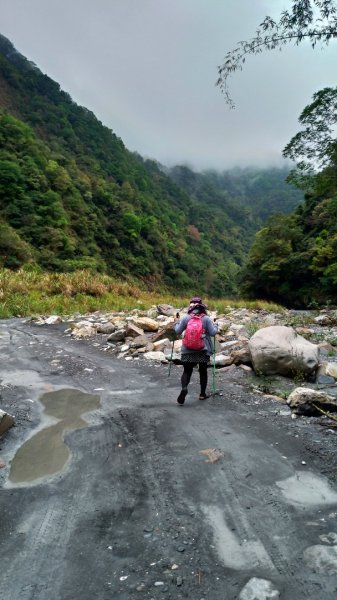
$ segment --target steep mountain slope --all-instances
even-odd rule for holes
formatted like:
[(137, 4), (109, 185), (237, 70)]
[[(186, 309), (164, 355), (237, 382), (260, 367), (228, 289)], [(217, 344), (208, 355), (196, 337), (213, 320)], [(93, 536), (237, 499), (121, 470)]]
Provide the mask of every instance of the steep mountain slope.
[(16, 51), (10, 41), (0, 35), (0, 265), (12, 268), (31, 261), (46, 269), (67, 271), (82, 268), (90, 268), (115, 274), (136, 277), (153, 286), (167, 286), (182, 290), (195, 288), (213, 295), (232, 294), (236, 292), (236, 277), (244, 260), (254, 233), (260, 224), (249, 209), (228, 194), (193, 194), (176, 183), (153, 161), (146, 161), (126, 149), (122, 141), (109, 129), (101, 124), (92, 112), (78, 105), (52, 80)]
[(236, 220), (241, 216), (235, 213), (243, 208), (248, 209), (255, 231), (263, 224), (270, 215), (277, 213), (289, 213), (303, 201), (303, 193), (294, 186), (285, 182), (290, 170), (286, 167), (262, 169), (256, 168), (236, 168), (221, 172), (208, 170), (198, 174), (186, 166), (177, 166), (167, 171), (171, 178), (190, 195), (190, 197), (213, 206), (222, 208)]

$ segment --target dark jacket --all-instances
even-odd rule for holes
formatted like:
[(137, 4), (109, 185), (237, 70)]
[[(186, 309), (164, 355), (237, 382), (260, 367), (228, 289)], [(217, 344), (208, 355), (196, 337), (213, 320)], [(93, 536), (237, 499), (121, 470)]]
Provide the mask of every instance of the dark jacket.
[[(215, 336), (218, 331), (218, 327), (213, 322), (206, 314), (202, 319), (203, 327), (205, 331), (205, 339), (204, 337), (205, 345), (205, 350), (209, 356), (214, 352), (213, 342), (210, 338)], [(175, 332), (179, 335), (185, 330), (189, 321), (192, 317), (192, 315), (185, 315), (180, 321), (175, 324)], [(191, 350), (182, 345), (181, 353), (192, 353), (196, 350)]]

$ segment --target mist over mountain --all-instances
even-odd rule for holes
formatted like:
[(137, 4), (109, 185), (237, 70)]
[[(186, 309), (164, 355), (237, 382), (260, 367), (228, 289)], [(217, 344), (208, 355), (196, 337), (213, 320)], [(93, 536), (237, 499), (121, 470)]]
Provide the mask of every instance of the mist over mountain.
[(69, 94), (28, 60), (17, 52), (9, 40), (0, 35), (0, 265), (9, 269), (32, 263), (46, 270), (67, 271), (88, 268), (119, 276), (136, 278), (151, 287), (168, 287), (180, 291), (195, 289), (213, 296), (230, 295), (237, 293), (237, 277), (245, 261), (255, 233), (272, 213), (288, 213), (301, 202), (303, 194), (285, 182), (287, 169), (236, 169), (219, 173), (212, 171), (197, 173), (187, 167), (180, 166), (164, 170), (156, 161), (148, 160), (128, 151), (121, 139), (99, 121), (92, 112), (74, 103)]

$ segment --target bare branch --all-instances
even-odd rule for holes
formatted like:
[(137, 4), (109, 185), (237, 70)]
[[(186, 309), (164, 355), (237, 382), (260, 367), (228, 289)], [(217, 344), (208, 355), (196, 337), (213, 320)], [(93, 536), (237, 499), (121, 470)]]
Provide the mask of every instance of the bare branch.
[(229, 92), (228, 79), (234, 73), (242, 69), (248, 55), (256, 55), (262, 52), (277, 49), (281, 50), (284, 45), (293, 42), (296, 46), (308, 39), (313, 49), (319, 41), (327, 46), (331, 40), (337, 37), (337, 6), (335, 0), (292, 0), (293, 4), (291, 11), (282, 11), (279, 22), (274, 21), (270, 16), (265, 17), (256, 32), (255, 37), (248, 41), (240, 41), (234, 49), (226, 54), (223, 64), (218, 67), (219, 78), (216, 82), (230, 107), (234, 108), (234, 103)]

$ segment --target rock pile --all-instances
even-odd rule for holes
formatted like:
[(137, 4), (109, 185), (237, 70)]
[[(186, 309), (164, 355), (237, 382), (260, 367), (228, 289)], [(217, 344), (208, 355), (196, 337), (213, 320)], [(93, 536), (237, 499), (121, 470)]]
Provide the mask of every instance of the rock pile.
[[(225, 313), (209, 312), (209, 316), (217, 321), (219, 332), (216, 338), (215, 352), (211, 359), (211, 363), (215, 362), (216, 369), (226, 369), (231, 366), (239, 366), (248, 373), (254, 370), (257, 375), (267, 376), (276, 374), (303, 381), (309, 378), (310, 382), (305, 389), (310, 389), (311, 383), (330, 398), (316, 397), (312, 401), (308, 401), (308, 393), (304, 394), (301, 390), (294, 396), (289, 396), (289, 405), (294, 412), (312, 414), (312, 404), (317, 402), (322, 406), (337, 407), (337, 402), (331, 402), (330, 397), (337, 398), (337, 312), (323, 310), (319, 314), (307, 311), (285, 311), (281, 313), (272, 313), (262, 310), (236, 309), (229, 307)], [(146, 311), (138, 310), (105, 313), (97, 312), (85, 315), (75, 315), (66, 319), (54, 315), (36, 320), (37, 325), (56, 325), (69, 323), (64, 333), (76, 339), (91, 338), (95, 346), (100, 346), (117, 358), (130, 361), (145, 360), (164, 364), (172, 361), (177, 364), (181, 363), (182, 339), (175, 339), (174, 326), (174, 316), (178, 310), (181, 317), (186, 313), (186, 309), (178, 309), (168, 304), (159, 304)]]

